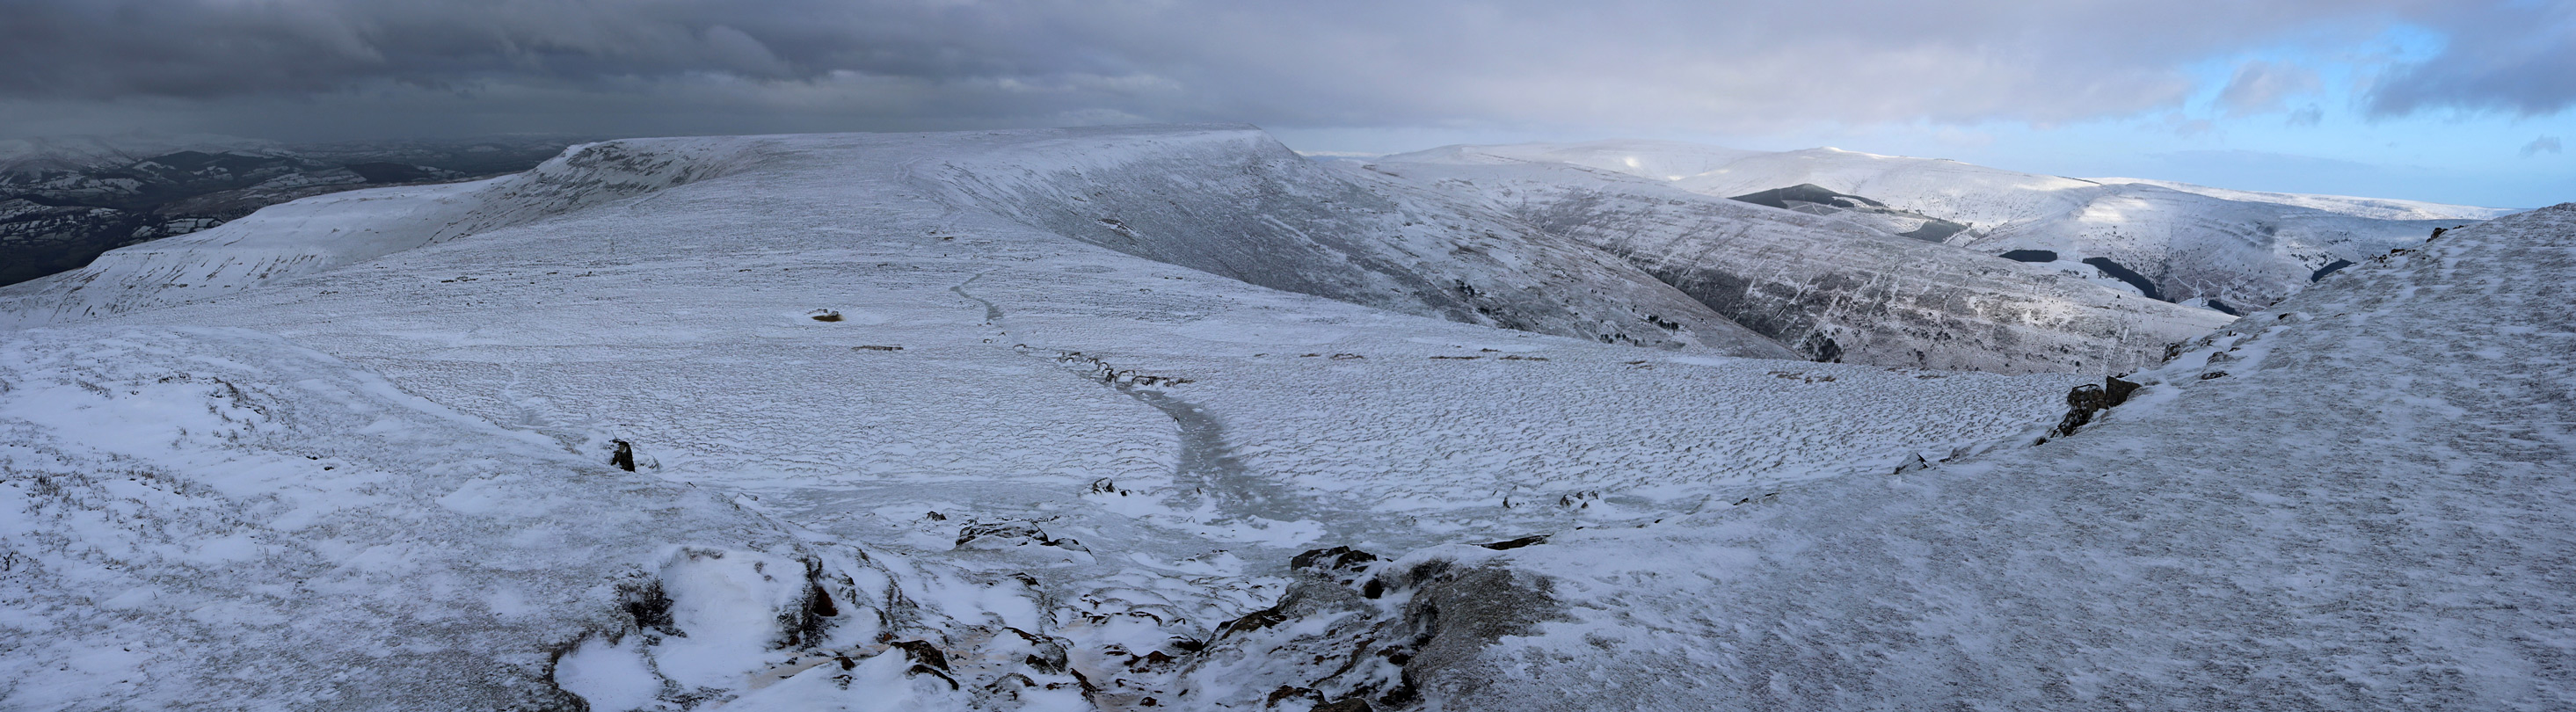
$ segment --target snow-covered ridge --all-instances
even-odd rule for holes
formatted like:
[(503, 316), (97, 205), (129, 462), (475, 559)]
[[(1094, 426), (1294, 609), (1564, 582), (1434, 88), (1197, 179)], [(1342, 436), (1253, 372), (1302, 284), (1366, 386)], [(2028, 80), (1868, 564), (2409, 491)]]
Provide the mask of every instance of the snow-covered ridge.
[(1272, 288), (1449, 320), (1626, 344), (1705, 347), (1735, 355), (1789, 358), (1793, 355), (1622, 261), (1590, 249), (1531, 234), (1526, 227), (1438, 199), (1348, 181), (1249, 126), (1212, 126), (1138, 136), (1128, 133), (1085, 133), (915, 165), (925, 185), (962, 207), (989, 210), (1045, 230), (1127, 253)]
[(2388, 220), (2421, 220), (2448, 221), (2493, 219), (2523, 211), (2519, 209), (2457, 205), (2395, 199), (2313, 194), (2297, 194), (2237, 190), (2151, 179), (2111, 177), (2085, 179), (2104, 184), (2129, 184), (2148, 185), (2235, 201), (2274, 203), (2307, 208), (2343, 215)]
[(114, 136), (71, 136), (0, 139), (0, 181), (52, 171), (76, 169), (111, 164), (125, 164), (153, 156), (182, 151), (233, 152), (264, 154), (284, 147), (281, 143), (268, 140), (212, 134), (161, 135), (134, 133)]
[(1690, 192), (1726, 197), (1806, 184), (1881, 201), (1895, 208), (1971, 225), (1948, 242), (1995, 256), (2020, 249), (2056, 253), (2056, 269), (2087, 275), (2111, 274), (2085, 261), (2107, 259), (2146, 282), (2159, 298), (2242, 311), (2261, 307), (2304, 288), (2320, 270), (2421, 242), (2434, 227), (2451, 227), (2512, 212), (2500, 209), (2393, 200), (2238, 191), (2158, 181), (2072, 178), (2022, 173), (1944, 160), (1879, 155), (1834, 149), (1755, 153), (1664, 142), (1608, 141), (1588, 143), (1450, 147), (1387, 157), (1383, 161), (1444, 163), (1563, 162), (1665, 181)]
[(2121, 372), (2153, 362), (2169, 345), (2204, 333), (2229, 321), (2224, 315), (2125, 294), (2048, 270), (1864, 228), (1842, 219), (1771, 208), (1679, 190), (1668, 183), (1563, 163), (1400, 163), (1392, 160), (1344, 169), (1358, 177), (1409, 184), (1478, 201), (1550, 234), (1615, 253), (1752, 329), (1817, 359), (1899, 366), (1997, 371)]
[(661, 138), (580, 145), (526, 173), (466, 183), (361, 190), (303, 199), (273, 206), (216, 228), (110, 251), (85, 268), (9, 287), (0, 293), (0, 326), (20, 326), (77, 320), (206, 299), (276, 281), (327, 270), (394, 253), (696, 181), (720, 177), (743, 167), (753, 156), (753, 143)]

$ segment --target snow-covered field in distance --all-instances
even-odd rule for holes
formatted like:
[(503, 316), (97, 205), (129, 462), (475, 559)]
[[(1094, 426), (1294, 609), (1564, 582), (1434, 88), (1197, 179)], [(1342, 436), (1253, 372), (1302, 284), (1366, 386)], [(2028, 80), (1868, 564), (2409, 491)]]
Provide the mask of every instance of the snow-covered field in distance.
[(1971, 229), (1948, 238), (1946, 242), (1995, 256), (2018, 250), (2055, 252), (2051, 266), (2084, 276), (2110, 273), (2084, 261), (2108, 260), (2143, 280), (2158, 298), (2243, 312), (2270, 304), (2311, 284), (2321, 271), (2421, 242), (2436, 227), (2453, 227), (2514, 212), (2503, 209), (2384, 199), (2239, 191), (2162, 181), (2110, 178), (2090, 179), (2021, 173), (1946, 160), (1888, 156), (1825, 148), (1778, 152), (1756, 152), (1663, 141), (1615, 140), (1578, 143), (1448, 147), (1383, 157), (1384, 162), (1485, 164), (1534, 162), (1567, 163), (1670, 182), (1683, 190), (1724, 198), (1806, 184), (1874, 199), (1896, 208), (1971, 225)]

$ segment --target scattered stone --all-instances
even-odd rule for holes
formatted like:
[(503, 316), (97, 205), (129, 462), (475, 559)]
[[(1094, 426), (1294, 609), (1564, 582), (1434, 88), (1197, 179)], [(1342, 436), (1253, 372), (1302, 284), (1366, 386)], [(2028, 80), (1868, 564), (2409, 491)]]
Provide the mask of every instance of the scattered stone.
[(1073, 539), (1052, 539), (1034, 523), (1023, 521), (1002, 521), (998, 522), (972, 522), (962, 527), (953, 547), (957, 550), (1001, 550), (1033, 545), (1048, 546), (1073, 550), (1086, 550)]
[(1352, 549), (1346, 546), (1337, 546), (1326, 549), (1311, 550), (1292, 557), (1291, 564), (1292, 569), (1312, 569), (1326, 571), (1363, 571), (1367, 565), (1381, 560), (1381, 558), (1368, 552)]

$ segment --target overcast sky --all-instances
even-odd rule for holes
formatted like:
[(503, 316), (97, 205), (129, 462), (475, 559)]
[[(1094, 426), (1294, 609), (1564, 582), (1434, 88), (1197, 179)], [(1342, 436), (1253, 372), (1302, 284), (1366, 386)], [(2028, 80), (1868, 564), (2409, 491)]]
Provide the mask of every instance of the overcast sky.
[(1449, 143), (1632, 137), (1685, 139), (1768, 150), (1830, 145), (1859, 151), (1944, 157), (2033, 172), (2166, 178), (2238, 188), (2360, 194), (2522, 207), (2576, 200), (2576, 37), (2576, 0), (2066, 0), (2021, 2), (1596, 0), (1585, 2), (1087, 0), (0, 0), (0, 137), (152, 131), (213, 132), (292, 141), (529, 132), (623, 135), (961, 129), (1171, 121), (1251, 122), (1307, 152), (1393, 152)]

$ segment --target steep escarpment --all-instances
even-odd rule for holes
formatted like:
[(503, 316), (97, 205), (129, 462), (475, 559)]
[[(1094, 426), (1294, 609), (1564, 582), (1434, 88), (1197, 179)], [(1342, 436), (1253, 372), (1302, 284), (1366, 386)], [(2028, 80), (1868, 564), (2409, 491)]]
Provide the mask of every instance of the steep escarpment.
[(1076, 133), (1036, 146), (941, 161), (918, 168), (922, 180), (963, 206), (999, 212), (1039, 228), (1122, 252), (1264, 286), (1418, 315), (1623, 344), (1703, 347), (1739, 356), (1790, 357), (1784, 350), (1616, 258), (1579, 244), (1563, 244), (1495, 214), (1431, 195), (1411, 194), (1347, 180), (1288, 150), (1251, 127), (1206, 127), (1145, 137)]
[(1615, 253), (1750, 329), (1798, 349), (1809, 358), (1881, 365), (2022, 372), (2119, 372), (2151, 362), (2170, 345), (2226, 323), (2227, 316), (2121, 293), (2075, 278), (1942, 245), (1904, 238), (1833, 219), (1685, 192), (1663, 183), (1560, 163), (1385, 163), (1350, 170), (1358, 176), (1474, 198), (1548, 233)]

